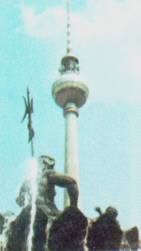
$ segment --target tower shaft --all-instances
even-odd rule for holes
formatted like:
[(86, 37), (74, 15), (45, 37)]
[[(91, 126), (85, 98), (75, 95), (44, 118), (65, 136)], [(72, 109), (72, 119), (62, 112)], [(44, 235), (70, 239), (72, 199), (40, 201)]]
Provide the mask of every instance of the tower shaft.
[[(79, 209), (81, 206), (80, 187), (80, 180), (79, 163), (78, 144), (77, 125), (78, 110), (75, 104), (71, 102), (68, 102), (65, 107), (64, 109), (65, 125), (65, 173), (66, 173), (74, 178), (77, 182), (78, 187), (79, 191), (79, 196), (78, 205)], [(68, 206), (70, 204), (68, 194), (67, 196), (67, 192), (65, 192), (64, 207)]]

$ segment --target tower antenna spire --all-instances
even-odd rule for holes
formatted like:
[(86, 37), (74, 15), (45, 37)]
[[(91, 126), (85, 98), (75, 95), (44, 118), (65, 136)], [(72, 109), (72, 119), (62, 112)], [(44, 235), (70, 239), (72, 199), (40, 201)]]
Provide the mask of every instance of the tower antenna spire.
[(71, 25), (70, 22), (70, 15), (71, 7), (70, 0), (67, 0), (67, 54), (71, 53), (72, 51), (71, 47), (70, 32)]

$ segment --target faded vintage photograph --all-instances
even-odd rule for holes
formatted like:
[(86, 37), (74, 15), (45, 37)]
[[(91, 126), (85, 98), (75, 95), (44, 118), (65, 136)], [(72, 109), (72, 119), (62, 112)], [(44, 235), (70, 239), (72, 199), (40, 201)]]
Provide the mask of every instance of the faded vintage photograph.
[(141, 250), (141, 27), (141, 0), (0, 0), (0, 251), (83, 251), (106, 250)]

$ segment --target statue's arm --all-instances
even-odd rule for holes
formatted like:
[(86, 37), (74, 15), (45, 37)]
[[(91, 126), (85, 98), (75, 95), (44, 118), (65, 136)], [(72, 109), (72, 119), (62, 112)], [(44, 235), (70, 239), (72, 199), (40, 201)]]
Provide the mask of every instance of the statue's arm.
[(102, 211), (100, 207), (95, 207), (95, 211), (97, 211), (101, 217), (102, 214)]
[(61, 187), (67, 187), (69, 184), (76, 183), (75, 179), (74, 179), (68, 175), (62, 174), (54, 170), (49, 170), (45, 172), (45, 174), (50, 182)]
[(55, 185), (66, 188), (68, 192), (70, 199), (71, 206), (75, 206), (75, 207), (77, 206), (78, 196), (78, 187), (76, 181), (71, 177), (67, 175), (63, 174), (60, 173), (55, 171), (56, 170), (48, 170), (47, 172), (46, 170), (46, 175), (49, 182)]

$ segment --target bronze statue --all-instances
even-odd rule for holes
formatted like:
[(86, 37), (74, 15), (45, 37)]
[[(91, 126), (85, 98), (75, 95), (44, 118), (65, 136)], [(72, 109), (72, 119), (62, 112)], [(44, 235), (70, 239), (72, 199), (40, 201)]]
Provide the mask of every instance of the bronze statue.
[(137, 227), (136, 226), (132, 227), (132, 228), (125, 231), (123, 231), (123, 235), (121, 247), (121, 250), (132, 250), (137, 251), (139, 247), (139, 231)]
[[(48, 237), (47, 233), (47, 229), (48, 225), (52, 222), (58, 223), (58, 220), (62, 219), (62, 215), (63, 213), (59, 211), (55, 203), (54, 198), (56, 194), (55, 189), (56, 185), (67, 189), (70, 199), (70, 208), (65, 214), (65, 215), (71, 212), (74, 214), (72, 221), (74, 226), (76, 225), (79, 226), (79, 224), (75, 224), (74, 219), (76, 214), (79, 214), (82, 222), (83, 228), (86, 227), (87, 220), (85, 218), (77, 208), (78, 194), (78, 190), (76, 181), (68, 175), (62, 174), (54, 170), (55, 160), (49, 156), (43, 155), (39, 157), (39, 165), (37, 177), (37, 188), (36, 208), (36, 212), (34, 224), (34, 235), (32, 241), (32, 250), (37, 251), (46, 251)], [(27, 240), (29, 232), (30, 218), (32, 206), (31, 205), (32, 199), (32, 195), (30, 191), (30, 182), (25, 181), (22, 186), (18, 197), (16, 201), (19, 205), (23, 207), (21, 212), (11, 224), (7, 233), (7, 240), (8, 238), (6, 249), (8, 251), (12, 250), (13, 251), (27, 251)], [(61, 232), (62, 227), (59, 231), (63, 234), (63, 231)], [(73, 230), (69, 228), (70, 233)], [(52, 234), (50, 234), (50, 239), (52, 238)], [(62, 229), (66, 231), (66, 227)], [(80, 233), (81, 236), (81, 230)]]
[(48, 216), (54, 216), (60, 214), (60, 212), (56, 206), (54, 200), (55, 194), (56, 196), (55, 185), (56, 185), (60, 187), (66, 188), (68, 192), (70, 200), (70, 206), (77, 207), (78, 195), (78, 189), (76, 181), (71, 177), (67, 175), (63, 174), (60, 173), (55, 170), (54, 169), (55, 160), (49, 156), (43, 155), (39, 158), (40, 169), (40, 173), (38, 179), (38, 193), (36, 203), (47, 215)]
[(109, 206), (103, 214), (101, 210), (98, 206), (95, 210), (98, 212), (100, 216), (94, 221), (92, 221), (89, 227), (88, 231), (87, 242), (87, 246), (89, 251), (94, 250), (119, 250), (120, 248), (122, 236), (122, 231), (120, 227), (119, 223), (116, 219), (116, 218), (118, 214), (117, 210), (113, 207)]
[(87, 226), (88, 222), (87, 217), (77, 208), (73, 207), (69, 207), (65, 208), (63, 212), (54, 220), (53, 221), (51, 226), (50, 229), (47, 242), (48, 244), (48, 250), (53, 251), (86, 251), (85, 246), (85, 238), (87, 231)]
[[(36, 203), (37, 207), (40, 207), (46, 215), (51, 217), (60, 214), (60, 212), (55, 204), (54, 199), (56, 194), (55, 187), (56, 185), (60, 187), (66, 188), (68, 192), (70, 200), (70, 206), (77, 207), (78, 195), (78, 189), (76, 181), (71, 177), (67, 175), (63, 174), (60, 173), (55, 170), (54, 169), (55, 160), (49, 156), (45, 155), (43, 155), (39, 157), (39, 170), (37, 178), (37, 196)], [(18, 197), (16, 201), (21, 206), (25, 206), (25, 202), (28, 201), (28, 204), (31, 204), (31, 199), (30, 186), (29, 182), (25, 181), (22, 186)]]

